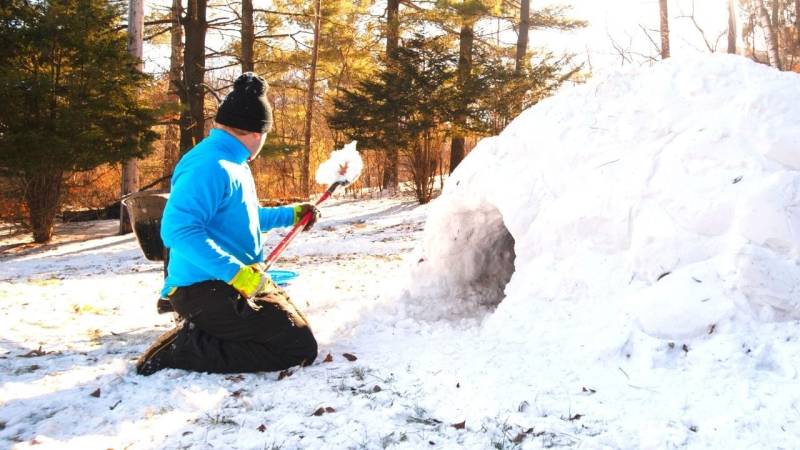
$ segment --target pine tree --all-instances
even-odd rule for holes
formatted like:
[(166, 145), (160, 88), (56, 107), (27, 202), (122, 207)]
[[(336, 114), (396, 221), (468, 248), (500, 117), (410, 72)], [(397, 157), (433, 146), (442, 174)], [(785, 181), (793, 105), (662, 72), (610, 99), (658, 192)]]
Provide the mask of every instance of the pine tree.
[[(349, 139), (358, 140), (360, 148), (385, 151), (405, 149), (415, 156), (413, 152), (421, 148), (425, 135), (444, 122), (452, 113), (453, 107), (452, 103), (457, 97), (453, 89), (453, 81), (456, 76), (454, 64), (456, 58), (448, 51), (446, 40), (442, 38), (427, 39), (421, 36), (417, 36), (395, 50), (395, 58), (375, 75), (360, 82), (354, 90), (346, 90), (341, 97), (334, 99), (334, 112), (328, 116), (329, 127), (344, 133)], [(419, 201), (424, 203), (430, 200), (430, 181), (432, 173), (428, 171), (414, 179)], [(411, 166), (413, 172), (415, 168), (423, 169), (428, 161), (424, 158)]]
[(150, 129), (156, 120), (156, 111), (143, 105), (137, 96), (137, 91), (146, 85), (147, 77), (134, 69), (136, 61), (127, 53), (125, 33), (117, 31), (123, 11), (103, 0), (67, 0), (34, 2), (11, 0), (0, 7), (0, 95), (4, 100), (4, 107), (0, 109), (0, 174), (15, 180), (24, 188), (24, 197), (35, 242), (46, 242), (51, 238), (54, 220), (59, 204), (65, 174), (71, 171), (91, 169), (101, 164), (145, 155), (157, 135)]

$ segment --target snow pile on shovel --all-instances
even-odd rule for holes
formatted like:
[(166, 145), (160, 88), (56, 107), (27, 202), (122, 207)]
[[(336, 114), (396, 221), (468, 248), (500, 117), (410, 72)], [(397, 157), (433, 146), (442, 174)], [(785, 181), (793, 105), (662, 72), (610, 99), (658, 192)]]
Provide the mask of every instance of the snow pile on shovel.
[[(623, 350), (631, 333), (665, 339), (687, 339), (712, 333), (734, 322), (748, 323), (800, 318), (800, 86), (800, 75), (778, 71), (733, 55), (703, 55), (691, 58), (674, 59), (572, 88), (527, 110), (496, 137), (482, 140), (448, 180), (442, 196), (432, 204), (409, 298), (409, 308), (422, 307), (426, 317), (469, 316), (497, 304), (496, 311), (487, 319), (485, 332), (522, 342), (538, 343), (551, 337), (565, 347), (579, 346), (596, 353)], [(582, 336), (570, 342), (572, 331)]]
[(316, 182), (323, 185), (330, 185), (338, 181), (350, 183), (354, 183), (360, 174), (363, 167), (363, 163), (359, 153), (356, 149), (357, 141), (352, 141), (341, 149), (332, 152), (330, 158), (319, 166), (316, 172)]

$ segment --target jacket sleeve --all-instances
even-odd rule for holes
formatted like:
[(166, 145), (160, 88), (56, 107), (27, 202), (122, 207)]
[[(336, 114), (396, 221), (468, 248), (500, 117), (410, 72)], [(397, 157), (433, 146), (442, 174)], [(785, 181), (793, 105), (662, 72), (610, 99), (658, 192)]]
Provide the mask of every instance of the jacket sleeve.
[(244, 264), (219, 246), (207, 233), (206, 227), (227, 195), (230, 195), (229, 176), (219, 165), (203, 163), (202, 167), (196, 165), (180, 171), (173, 177), (171, 192), (162, 218), (161, 235), (166, 247), (180, 253), (214, 278), (227, 282), (231, 280)]
[(294, 208), (289, 206), (283, 207), (259, 207), (259, 219), (261, 231), (265, 232), (271, 229), (279, 227), (285, 227), (294, 225)]

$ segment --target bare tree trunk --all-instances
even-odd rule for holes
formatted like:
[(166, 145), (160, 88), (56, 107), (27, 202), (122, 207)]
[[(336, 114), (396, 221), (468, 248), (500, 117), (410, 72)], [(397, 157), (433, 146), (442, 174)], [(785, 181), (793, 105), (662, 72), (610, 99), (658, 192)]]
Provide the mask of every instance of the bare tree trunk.
[(795, 0), (795, 27), (796, 47), (800, 50), (800, 0)]
[(40, 171), (24, 178), (24, 198), (30, 214), (30, 220), (34, 241), (38, 243), (48, 242), (52, 237), (55, 218), (58, 210), (63, 182), (61, 172)]
[(301, 178), (301, 195), (306, 198), (309, 196), (310, 182), (310, 157), (312, 128), (313, 110), (315, 93), (316, 75), (317, 68), (321, 20), (321, 0), (315, 0), (315, 10), (314, 33), (312, 52), (312, 58), (309, 75), (306, 108), (306, 112), (304, 134), (304, 145), (302, 157)]
[(523, 63), (527, 53), (528, 39), (530, 24), (530, 0), (521, 0), (520, 17), (517, 46), (516, 48), (515, 67), (515, 73), (520, 74), (522, 69)]
[[(171, 10), (172, 27), (170, 31), (171, 37), (171, 45), (169, 79), (168, 97), (171, 102), (175, 102), (181, 104), (181, 97), (179, 94), (181, 88), (182, 54), (182, 29), (180, 21), (182, 13), (181, 0), (173, 0)], [(180, 151), (179, 141), (180, 139), (180, 126), (171, 124), (166, 127), (165, 135), (163, 169), (163, 176), (167, 176), (173, 171), (179, 157)], [(162, 189), (169, 190), (171, 185), (169, 177), (162, 182)]]
[(188, 0), (187, 14), (184, 20), (185, 37), (184, 58), (184, 78), (183, 86), (185, 90), (185, 104), (188, 108), (184, 107), (181, 119), (181, 153), (185, 153), (204, 138), (205, 117), (204, 112), (204, 85), (205, 63), (205, 40), (207, 28), (206, 12), (207, 0)]
[[(142, 55), (143, 51), (144, 11), (144, 7), (143, 0), (129, 0), (128, 33), (128, 52), (136, 59), (136, 70), (143, 71)], [(123, 162), (121, 173), (121, 196), (134, 192), (139, 188), (139, 176), (138, 165), (136, 159), (129, 159)], [(120, 211), (119, 234), (126, 234), (132, 232), (132, 227), (126, 206), (120, 205)]]
[(728, 30), (727, 34), (728, 42), (727, 52), (730, 54), (736, 54), (736, 40), (737, 36), (736, 23), (736, 12), (735, 7), (734, 0), (728, 0)]
[[(781, 13), (784, 7), (784, 0), (771, 0), (770, 4), (772, 8), (771, 17), (771, 21), (773, 30), (773, 34), (779, 54), (779, 59), (783, 64), (784, 58), (780, 55), (782, 48), (782, 43), (784, 42), (782, 20)], [(783, 68), (781, 63), (781, 69)]]
[(253, 17), (253, 0), (242, 0), (242, 5), (241, 18), (242, 22), (241, 29), (241, 62), (242, 72), (250, 72), (254, 71), (254, 49), (255, 35)]
[[(387, 61), (389, 65), (393, 64), (397, 57), (396, 53), (399, 46), (399, 0), (388, 0), (387, 7), (387, 36), (386, 51)], [(384, 173), (382, 185), (384, 189), (396, 191), (398, 186), (399, 178), (399, 157), (397, 148), (391, 148), (386, 150), (386, 167)]]
[(769, 16), (769, 13), (764, 4), (763, 0), (758, 0), (757, 8), (760, 21), (764, 32), (769, 62), (771, 66), (781, 70), (781, 64), (779, 55), (778, 44), (774, 29)]
[[(457, 80), (459, 87), (462, 91), (467, 87), (471, 76), (472, 62), (472, 51), (474, 39), (474, 32), (471, 24), (465, 22), (462, 26), (460, 33), (460, 41), (459, 56)], [(451, 141), (450, 164), (449, 173), (452, 173), (465, 156), (465, 138), (463, 130), (466, 124), (466, 117), (462, 116), (456, 118), (455, 129)]]
[(667, 0), (659, 0), (660, 20), (661, 49), (661, 58), (666, 59), (670, 57), (670, 47), (669, 24), (669, 18), (668, 13)]

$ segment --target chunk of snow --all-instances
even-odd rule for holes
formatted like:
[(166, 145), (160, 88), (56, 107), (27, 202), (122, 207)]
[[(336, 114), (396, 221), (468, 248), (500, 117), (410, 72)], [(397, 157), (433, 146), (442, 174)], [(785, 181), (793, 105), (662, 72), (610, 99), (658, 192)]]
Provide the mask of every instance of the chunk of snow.
[(359, 153), (356, 149), (357, 141), (352, 141), (341, 149), (332, 152), (330, 158), (319, 166), (316, 172), (316, 179), (317, 183), (325, 185), (330, 185), (338, 181), (349, 183), (355, 182), (360, 174), (363, 167), (363, 163)]

